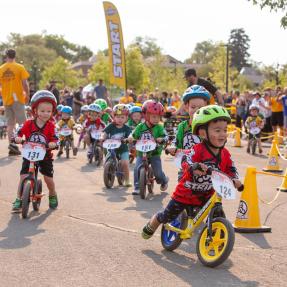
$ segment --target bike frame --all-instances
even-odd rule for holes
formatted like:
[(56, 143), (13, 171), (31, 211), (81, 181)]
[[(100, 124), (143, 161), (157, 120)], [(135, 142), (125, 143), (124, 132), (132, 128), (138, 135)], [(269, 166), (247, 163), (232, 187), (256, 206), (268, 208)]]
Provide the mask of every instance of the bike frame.
[(213, 216), (216, 210), (223, 213), (222, 206), (222, 199), (215, 191), (212, 196), (200, 210), (195, 217), (195, 218), (188, 217), (188, 223), (187, 228), (183, 230), (184, 229), (177, 228), (168, 223), (164, 225), (166, 230), (169, 230), (175, 232), (179, 234), (181, 239), (189, 239), (192, 237), (195, 230), (203, 221), (207, 216), (208, 218), (207, 222), (208, 228), (208, 235), (211, 240), (212, 240), (212, 228), (211, 224)]
[(116, 172), (115, 171), (116, 176), (118, 176), (124, 174), (122, 171), (119, 171), (119, 161), (120, 161), (117, 157), (116, 153), (114, 149), (110, 149), (112, 150), (108, 150), (109, 154), (110, 154), (107, 158), (105, 162), (109, 161), (109, 160), (113, 161), (113, 163), (115, 164), (116, 170), (115, 168)]

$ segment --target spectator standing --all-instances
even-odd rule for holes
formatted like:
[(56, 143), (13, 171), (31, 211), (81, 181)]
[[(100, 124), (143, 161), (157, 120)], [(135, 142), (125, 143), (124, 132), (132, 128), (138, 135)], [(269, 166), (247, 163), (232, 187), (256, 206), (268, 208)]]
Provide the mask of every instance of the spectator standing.
[(56, 97), (57, 103), (58, 105), (60, 102), (60, 93), (57, 87), (56, 88), (56, 83), (58, 83), (54, 80), (51, 80), (50, 83), (48, 90), (52, 92), (55, 97)]
[(173, 93), (172, 97), (171, 98), (171, 105), (175, 107), (177, 110), (181, 107), (182, 103), (181, 98), (179, 95), (178, 90), (174, 90)]
[(140, 104), (143, 104), (147, 99), (148, 101), (148, 98), (147, 91), (142, 91), (144, 92), (137, 97), (137, 101), (136, 102)]
[(81, 107), (83, 104), (83, 96), (82, 91), (83, 93), (83, 88), (81, 85), (78, 90), (75, 93), (74, 91), (73, 100), (73, 112), (74, 120), (77, 120), (79, 118), (80, 114)]
[(283, 93), (279, 98), (282, 102), (283, 106), (283, 110), (284, 114), (283, 113), (284, 118), (283, 122), (284, 126), (285, 136), (287, 135), (287, 87), (285, 87), (283, 91)]
[(5, 107), (5, 114), (7, 121), (7, 129), (9, 145), (8, 147), (9, 151), (9, 155), (19, 155), (20, 151), (16, 145), (11, 143), (14, 128), (16, 123), (20, 125), (23, 124), (26, 119), (25, 110), (25, 106), (29, 101), (30, 92), (29, 91), (29, 85), (27, 80), (29, 75), (24, 66), (16, 63), (16, 51), (13, 49), (8, 49), (5, 54), (6, 58), (6, 63), (0, 66), (0, 87), (2, 91), (2, 95), (3, 103)]
[(271, 116), (272, 114), (271, 109), (269, 105), (270, 96), (270, 92), (269, 91), (265, 91), (263, 97), (265, 101), (264, 113), (265, 119), (265, 124), (263, 130), (262, 128), (262, 132), (266, 134), (267, 136), (270, 133), (272, 133)]
[(95, 86), (94, 91), (94, 97), (97, 99), (102, 99), (106, 100), (109, 106), (112, 107), (112, 104), (110, 98), (109, 98), (107, 89), (105, 85), (104, 84), (102, 79), (99, 79), (98, 83), (99, 84)]
[(236, 97), (237, 95), (236, 110), (236, 126), (240, 128), (242, 128), (242, 122), (245, 123), (246, 114), (245, 113), (246, 102), (244, 97), (242, 94), (241, 96), (239, 91), (235, 91)]
[(273, 132), (277, 131), (278, 126), (280, 129), (280, 135), (283, 135), (283, 106), (282, 102), (279, 97), (280, 97), (282, 93), (280, 87), (278, 87), (277, 86), (276, 91), (271, 92), (271, 96), (269, 102), (269, 106), (270, 104), (272, 114), (271, 115), (271, 121)]
[(123, 97), (120, 98), (119, 103), (122, 104), (129, 104), (134, 102), (134, 100), (132, 96), (131, 97), (132, 91), (128, 89)]

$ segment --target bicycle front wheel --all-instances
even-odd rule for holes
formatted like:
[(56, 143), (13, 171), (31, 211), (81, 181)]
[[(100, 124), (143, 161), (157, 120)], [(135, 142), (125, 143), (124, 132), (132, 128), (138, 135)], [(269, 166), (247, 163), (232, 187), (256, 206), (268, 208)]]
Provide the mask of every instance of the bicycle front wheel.
[(31, 181), (27, 180), (29, 181), (25, 181), (23, 187), (22, 194), (21, 199), (22, 197), (22, 218), (27, 218), (28, 212), (29, 211), (30, 197), (32, 190), (32, 186)]
[(215, 267), (223, 263), (228, 257), (232, 251), (234, 244), (235, 238), (233, 226), (231, 224), (227, 219), (218, 217), (213, 219), (212, 220), (212, 232), (211, 236), (212, 240), (208, 237), (207, 233), (208, 229), (206, 224), (200, 234), (197, 241), (197, 255), (202, 264), (209, 267)]

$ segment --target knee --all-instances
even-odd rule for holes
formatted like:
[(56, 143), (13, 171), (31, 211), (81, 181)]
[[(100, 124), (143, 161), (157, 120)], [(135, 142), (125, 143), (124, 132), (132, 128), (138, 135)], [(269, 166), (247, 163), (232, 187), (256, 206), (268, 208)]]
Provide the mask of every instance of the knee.
[(164, 224), (168, 223), (170, 221), (168, 216), (166, 212), (162, 211), (164, 212), (161, 212), (157, 213), (156, 218), (157, 219), (159, 223)]

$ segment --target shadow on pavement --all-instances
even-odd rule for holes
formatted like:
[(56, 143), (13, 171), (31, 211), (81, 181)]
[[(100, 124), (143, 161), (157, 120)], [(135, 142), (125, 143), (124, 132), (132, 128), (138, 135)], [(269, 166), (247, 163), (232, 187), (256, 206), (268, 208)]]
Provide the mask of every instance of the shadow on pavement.
[(87, 165), (81, 167), (80, 170), (82, 172), (94, 172), (94, 171), (99, 169), (103, 167), (101, 166), (98, 167), (94, 164), (88, 164), (87, 162)]
[(154, 214), (163, 209), (163, 200), (166, 196), (170, 195), (166, 192), (160, 192), (162, 193), (149, 194), (146, 199), (141, 199), (139, 195), (134, 196), (134, 200), (136, 204), (135, 206), (127, 207), (124, 210), (130, 211), (131, 210), (140, 212), (142, 217), (147, 218), (145, 219), (150, 219)]
[(21, 157), (15, 156), (6, 156), (1, 158), (0, 159), (0, 167), (2, 167), (10, 164), (16, 160), (20, 158)]
[(111, 189), (103, 188), (102, 187), (102, 192), (98, 193), (94, 193), (94, 195), (98, 196), (102, 196), (107, 198), (107, 201), (112, 202), (123, 202), (127, 200), (126, 196), (130, 195), (130, 192), (126, 192), (128, 191), (128, 188), (124, 187), (116, 187)]
[(268, 242), (265, 237), (264, 234), (260, 233), (254, 234), (245, 234), (241, 233), (242, 236), (255, 244), (259, 247), (263, 249), (269, 249), (273, 247), (268, 243)]
[(0, 232), (0, 249), (16, 249), (23, 248), (31, 244), (31, 239), (29, 238), (45, 231), (44, 229), (39, 229), (39, 227), (48, 217), (53, 211), (49, 209), (46, 213), (42, 213), (41, 215), (37, 216), (40, 213), (36, 212), (31, 212), (28, 219), (22, 219), (20, 214), (13, 213), (7, 226), (4, 230)]
[(208, 268), (202, 265), (198, 260), (188, 256), (181, 254), (170, 252), (164, 250), (159, 254), (151, 250), (143, 250), (143, 254), (150, 258), (156, 264), (164, 268), (191, 286), (194, 287), (210, 286), (217, 287), (230, 287), (234, 286), (239, 287), (252, 287), (259, 286), (259, 283), (256, 281), (243, 281), (239, 278), (231, 273), (228, 269), (232, 266), (232, 261), (229, 259), (221, 265), (216, 268)]

